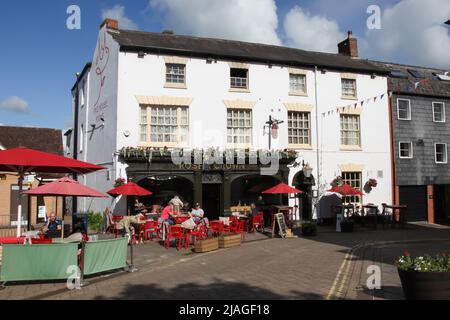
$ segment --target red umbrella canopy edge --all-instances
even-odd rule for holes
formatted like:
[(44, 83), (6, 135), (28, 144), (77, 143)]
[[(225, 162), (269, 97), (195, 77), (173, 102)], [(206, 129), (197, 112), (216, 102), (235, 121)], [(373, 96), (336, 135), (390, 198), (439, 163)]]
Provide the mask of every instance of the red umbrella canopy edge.
[(332, 192), (334, 192), (339, 193), (344, 196), (359, 195), (363, 195), (363, 193), (359, 190), (355, 188), (354, 188), (347, 184), (343, 184), (343, 185), (334, 187), (327, 191)]
[(65, 196), (88, 197), (108, 197), (101, 193), (74, 180), (67, 177), (65, 177), (56, 181), (46, 184), (34, 189), (26, 191), (22, 194), (35, 195), (60, 196)]
[(104, 169), (107, 169), (101, 166), (73, 159), (53, 154), (26, 148), (14, 148), (0, 151), (0, 171), (7, 172), (27, 172), (50, 173), (71, 173), (84, 174)]
[(152, 194), (152, 192), (147, 190), (132, 182), (130, 182), (121, 186), (120, 186), (108, 191), (107, 193), (112, 196), (124, 195), (129, 196), (147, 196)]
[(289, 186), (289, 185), (282, 183), (279, 184), (262, 192), (264, 194), (293, 194), (302, 193), (304, 192), (300, 190)]

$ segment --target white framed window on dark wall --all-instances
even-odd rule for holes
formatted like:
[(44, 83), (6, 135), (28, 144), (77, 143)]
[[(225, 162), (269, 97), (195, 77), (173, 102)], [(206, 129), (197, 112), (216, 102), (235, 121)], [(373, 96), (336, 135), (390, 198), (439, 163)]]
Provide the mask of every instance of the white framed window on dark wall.
[(399, 157), (403, 159), (409, 159), (413, 158), (413, 146), (412, 142), (399, 141)]
[(446, 164), (447, 162), (447, 144), (445, 143), (436, 143), (434, 144), (435, 148), (435, 162), (437, 163)]
[(445, 122), (445, 104), (442, 102), (433, 102), (432, 104), (433, 122)]
[(406, 99), (399, 99), (401, 98), (397, 99), (397, 118), (400, 120), (411, 120), (411, 107), (410, 100)]

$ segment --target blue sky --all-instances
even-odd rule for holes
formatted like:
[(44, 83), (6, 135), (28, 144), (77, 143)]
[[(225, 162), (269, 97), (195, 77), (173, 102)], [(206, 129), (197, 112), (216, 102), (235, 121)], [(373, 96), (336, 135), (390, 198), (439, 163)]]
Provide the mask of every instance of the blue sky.
[[(70, 90), (75, 80), (75, 73), (81, 71), (86, 62), (92, 59), (98, 28), (105, 14), (112, 15), (119, 19), (121, 25), (147, 31), (161, 31), (167, 27), (179, 34), (189, 34), (277, 44), (312, 50), (334, 52), (337, 43), (345, 38), (348, 29), (360, 40), (360, 57), (414, 64), (436, 66), (450, 69), (450, 40), (448, 28), (441, 23), (450, 18), (450, 0), (372, 0), (343, 0), (339, 1), (325, 0), (282, 1), (268, 0), (167, 0), (100, 1), (86, 0), (30, 1), (16, 0), (0, 2), (0, 36), (2, 40), (0, 58), (0, 124), (64, 128), (71, 127)], [(81, 9), (81, 30), (70, 30), (66, 29), (67, 7), (76, 3)], [(365, 11), (370, 4), (377, 4), (381, 10), (382, 30), (368, 30), (366, 24), (369, 15)]]

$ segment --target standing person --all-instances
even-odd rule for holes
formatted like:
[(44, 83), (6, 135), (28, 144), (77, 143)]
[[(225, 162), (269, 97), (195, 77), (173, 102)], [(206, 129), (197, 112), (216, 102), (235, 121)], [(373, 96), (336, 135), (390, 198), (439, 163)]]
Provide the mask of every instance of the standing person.
[(176, 195), (168, 202), (171, 203), (174, 207), (174, 211), (175, 213), (179, 213), (180, 210), (184, 205), (180, 198)]

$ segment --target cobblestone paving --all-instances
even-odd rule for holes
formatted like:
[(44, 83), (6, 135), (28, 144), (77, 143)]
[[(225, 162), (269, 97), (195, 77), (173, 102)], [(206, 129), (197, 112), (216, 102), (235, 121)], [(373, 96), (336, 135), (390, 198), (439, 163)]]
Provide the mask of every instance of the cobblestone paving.
[[(167, 251), (156, 244), (140, 245), (136, 247), (138, 272), (132, 273), (123, 272), (108, 276), (91, 279), (89, 285), (79, 290), (67, 291), (64, 283), (12, 285), (0, 292), (0, 299), (22, 299), (26, 298), (55, 299), (253, 299), (403, 299), (400, 283), (393, 261), (407, 249), (414, 254), (427, 253), (431, 254), (450, 250), (450, 228), (437, 228), (419, 225), (409, 227), (405, 230), (378, 229), (374, 230), (358, 229), (352, 233), (336, 233), (330, 228), (320, 228), (318, 236), (309, 238), (271, 239), (250, 242), (238, 247), (216, 251), (204, 254), (194, 254), (187, 251), (178, 252), (173, 248)], [(366, 289), (367, 267), (373, 264), (380, 266), (382, 273), (382, 290), (370, 290)]]

